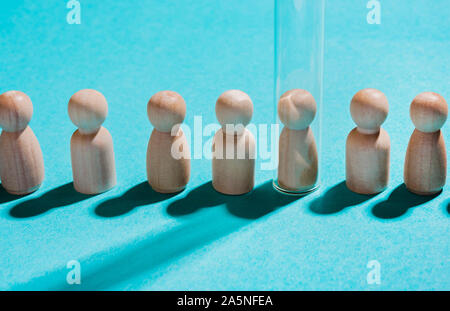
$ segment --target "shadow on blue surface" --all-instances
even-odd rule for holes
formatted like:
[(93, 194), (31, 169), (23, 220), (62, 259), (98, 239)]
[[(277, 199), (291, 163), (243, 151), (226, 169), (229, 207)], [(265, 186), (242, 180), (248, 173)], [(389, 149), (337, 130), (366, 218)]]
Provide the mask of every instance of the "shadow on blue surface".
[(282, 207), (290, 204), (304, 197), (284, 195), (273, 189), (272, 181), (269, 181), (254, 189), (251, 193), (241, 196), (227, 197), (226, 208), (234, 216), (245, 219), (254, 220), (271, 213)]
[[(191, 214), (195, 214), (191, 217), (181, 218), (178, 226), (156, 236), (150, 235), (146, 239), (125, 245), (114, 251), (115, 255), (111, 255), (112, 250), (108, 250), (104, 253), (94, 255), (82, 262), (84, 271), (82, 284), (76, 287), (67, 285), (65, 278), (68, 270), (64, 267), (30, 281), (24, 284), (18, 284), (12, 289), (17, 290), (31, 290), (42, 289), (42, 284), (47, 284), (46, 289), (55, 290), (106, 290), (119, 284), (132, 284), (139, 286), (143, 282), (150, 281), (152, 276), (160, 267), (168, 264), (174, 260), (229, 234), (249, 224), (255, 219), (268, 214), (300, 198), (297, 197), (287, 197), (275, 192), (270, 181), (256, 188), (253, 192), (243, 196), (231, 197), (217, 193), (209, 182), (194, 189), (183, 198), (169, 205), (167, 209), (168, 214), (175, 217)], [(136, 198), (143, 200), (142, 196), (149, 196), (149, 187), (145, 182), (133, 188), (121, 197), (111, 200), (116, 202), (107, 203), (101, 208), (114, 207), (121, 204), (128, 204), (128, 207), (137, 205), (126, 203), (126, 200), (132, 200)], [(200, 208), (193, 208), (192, 205), (202, 207), (214, 207), (224, 203), (231, 214), (238, 217), (226, 217), (217, 209), (208, 209), (201, 213), (194, 213)], [(142, 274), (146, 275), (145, 280), (132, 280)], [(242, 199), (242, 203), (237, 202)]]
[(389, 196), (388, 199), (375, 205), (372, 209), (372, 214), (376, 217), (382, 219), (392, 219), (400, 217), (406, 214), (408, 211), (410, 209), (428, 202), (439, 196), (441, 192), (437, 194), (429, 196), (422, 196), (414, 194), (407, 190), (407, 189), (404, 183), (395, 189)]
[(184, 197), (171, 203), (167, 208), (167, 213), (171, 216), (176, 217), (190, 215), (203, 208), (208, 208), (223, 204), (226, 200), (225, 196), (220, 194), (213, 189), (212, 182), (207, 182), (196, 188), (192, 190)]
[(450, 200), (447, 206), (447, 214), (450, 215)]
[(131, 211), (137, 207), (152, 204), (166, 200), (178, 194), (161, 194), (154, 191), (150, 186), (147, 181), (145, 181), (131, 188), (122, 195), (102, 202), (95, 209), (95, 214), (102, 217), (108, 218), (121, 216), (131, 212)]
[(17, 218), (29, 218), (38, 216), (44, 214), (52, 209), (67, 206), (82, 201), (91, 197), (90, 195), (86, 195), (76, 192), (73, 186), (73, 182), (71, 182), (51, 190), (36, 198), (33, 198), (19, 203), (12, 208), (9, 212), (10, 216)]
[(0, 204), (14, 201), (15, 200), (19, 199), (25, 196), (21, 196), (13, 195), (9, 193), (0, 185)]
[(363, 195), (355, 193), (349, 190), (346, 185), (345, 180), (326, 191), (322, 196), (314, 200), (310, 205), (310, 209), (313, 213), (323, 215), (329, 215), (336, 214), (351, 206), (354, 206), (362, 203), (374, 197), (373, 195)]
[(206, 183), (190, 191), (187, 196), (170, 204), (167, 209), (167, 213), (173, 217), (177, 217), (192, 214), (201, 209), (215, 206), (225, 204), (229, 213), (237, 217), (247, 219), (257, 219), (281, 207), (289, 204), (299, 199), (299, 197), (282, 195), (273, 189), (272, 182), (269, 181), (257, 187), (250, 193), (238, 196), (230, 196), (224, 195), (215, 191), (211, 182)]

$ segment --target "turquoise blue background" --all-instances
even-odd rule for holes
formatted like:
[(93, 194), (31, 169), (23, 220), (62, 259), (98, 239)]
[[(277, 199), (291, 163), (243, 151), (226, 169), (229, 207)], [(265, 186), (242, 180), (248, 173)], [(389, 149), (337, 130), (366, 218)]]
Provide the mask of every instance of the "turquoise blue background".
[[(25, 91), (34, 103), (34, 115), (30, 125), (38, 137), (44, 154), (46, 178), (42, 188), (31, 196), (15, 198), (0, 190), (0, 289), (201, 290), (417, 290), (450, 289), (450, 197), (448, 184), (439, 196), (425, 198), (409, 194), (402, 184), (404, 154), (413, 126), (409, 118), (409, 104), (417, 93), (432, 90), (450, 100), (450, 21), (447, 0), (383, 0), (381, 25), (368, 25), (366, 0), (327, 1), (322, 149), (322, 186), (320, 191), (300, 199), (278, 195), (271, 187), (272, 172), (257, 171), (257, 186), (252, 194), (232, 199), (214, 192), (211, 186), (211, 169), (209, 160), (193, 160), (191, 181), (186, 191), (174, 196), (156, 195), (146, 184), (145, 159), (147, 144), (152, 128), (146, 116), (146, 104), (153, 93), (166, 89), (176, 90), (186, 99), (188, 109), (186, 123), (192, 127), (194, 116), (202, 115), (204, 124), (215, 122), (214, 104), (218, 96), (227, 89), (240, 88), (253, 98), (255, 109), (253, 122), (257, 124), (273, 122), (273, 0), (189, 0), (108, 1), (81, 0), (82, 25), (66, 24), (66, 1), (1, 1), (0, 8), (0, 92), (15, 89)], [(373, 197), (354, 195), (344, 187), (345, 172), (344, 161), (346, 136), (354, 126), (349, 113), (349, 103), (354, 93), (365, 86), (381, 89), (390, 100), (390, 115), (384, 126), (392, 138), (391, 184), (385, 192)], [(67, 114), (67, 103), (72, 94), (83, 88), (99, 89), (109, 101), (109, 114), (105, 124), (114, 138), (118, 184), (111, 192), (92, 197), (80, 195), (73, 190), (69, 143), (74, 127)], [(81, 285), (68, 286), (66, 263), (77, 259), (81, 264)], [(367, 285), (368, 260), (377, 260), (381, 265), (381, 285)], [(450, 129), (448, 121), (443, 130), (446, 141), (450, 145)]]

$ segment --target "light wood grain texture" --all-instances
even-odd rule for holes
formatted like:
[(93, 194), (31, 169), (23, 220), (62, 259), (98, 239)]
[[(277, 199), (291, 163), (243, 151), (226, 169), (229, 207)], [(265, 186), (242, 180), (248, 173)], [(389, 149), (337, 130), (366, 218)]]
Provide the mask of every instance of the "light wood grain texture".
[(443, 136), (441, 130), (431, 133), (425, 133), (416, 129), (413, 133), (409, 142), (405, 160), (404, 177), (404, 181), (407, 188), (412, 192), (421, 195), (432, 195), (441, 191), (445, 184), (446, 180), (447, 162), (446, 148)]
[(314, 120), (317, 110), (317, 104), (312, 94), (305, 90), (299, 89), (294, 89), (288, 91), (281, 96), (278, 105), (278, 115), (282, 123), (288, 128), (292, 130), (304, 130), (308, 128)]
[(361, 133), (371, 133), (369, 134), (377, 133), (384, 122), (388, 116), (389, 108), (388, 100), (384, 94), (380, 91), (375, 89), (363, 89), (355, 94), (352, 99), (350, 107), (351, 115), (358, 128)]
[(95, 90), (87, 89), (86, 90), (82, 90), (74, 94), (69, 101), (68, 109), (69, 115), (72, 121), (79, 129), (82, 133), (91, 133), (96, 132), (105, 120), (108, 113), (108, 107), (106, 99), (101, 93)]
[(310, 125), (314, 120), (317, 108), (314, 97), (307, 90), (295, 89), (287, 92), (281, 96), (278, 105), (278, 114), (281, 121), (285, 126), (280, 136), (279, 147), (278, 185), (285, 190), (292, 192), (302, 192), (310, 190), (316, 186), (318, 175), (318, 156), (316, 142), (312, 131)]
[(71, 143), (71, 156), (74, 187), (76, 191), (85, 194), (98, 194), (109, 190), (116, 185), (116, 175), (113, 142), (112, 138), (107, 129), (101, 126), (107, 115), (108, 108), (106, 100), (102, 94), (94, 90), (81, 90), (72, 96), (68, 104), (69, 115), (74, 124), (80, 128), (72, 134)]
[(228, 134), (242, 134), (244, 131), (244, 127), (250, 123), (253, 112), (253, 104), (251, 98), (246, 93), (239, 90), (230, 90), (223, 93), (218, 99), (215, 106), (216, 116), (224, 132)]
[(175, 92), (171, 91), (161, 91), (152, 96), (147, 106), (148, 117), (154, 128), (149, 141), (147, 152), (147, 176), (150, 186), (156, 191), (162, 193), (174, 193), (182, 191), (186, 186), (190, 178), (190, 149), (186, 138), (180, 126), (185, 117), (186, 111), (186, 104), (182, 96)]
[(310, 190), (316, 185), (318, 177), (318, 154), (315, 139), (312, 131), (309, 127), (304, 130), (292, 130), (285, 127), (280, 135), (279, 146), (278, 185), (286, 190), (294, 192), (301, 192)]
[(212, 150), (213, 154), (212, 165), (212, 172), (213, 178), (212, 183), (215, 190), (221, 193), (229, 195), (239, 195), (247, 193), (253, 190), (254, 186), (255, 166), (255, 140), (253, 134), (246, 129), (240, 135), (228, 135), (221, 129), (214, 135)]
[[(151, 135), (148, 146), (147, 155), (147, 172), (148, 182), (154, 190), (160, 193), (174, 193), (182, 191), (186, 186), (190, 178), (190, 149), (183, 131), (180, 129), (175, 137), (171, 133), (163, 132), (154, 129)], [(179, 154), (174, 157), (172, 153)], [(177, 148), (173, 152), (172, 148)]]
[(390, 145), (390, 138), (386, 131), (382, 129), (377, 133), (373, 134), (365, 134), (354, 128), (348, 136), (346, 144), (346, 183), (348, 188), (354, 192), (362, 194), (376, 194), (385, 190), (389, 182)]
[(347, 186), (351, 191), (362, 194), (376, 194), (381, 192), (387, 188), (389, 181), (390, 153), (390, 139), (388, 133), (380, 127), (387, 117), (389, 109), (388, 100), (382, 92), (374, 89), (365, 89), (358, 92), (353, 98), (351, 104), (351, 114), (354, 121), (357, 125), (357, 128), (353, 129), (348, 136), (346, 144), (346, 182)]
[(25, 195), (36, 191), (42, 184), (44, 177), (44, 165), (42, 152), (38, 141), (28, 124), (31, 119), (33, 112), (33, 107), (30, 98), (24, 93), (17, 91), (10, 91), (0, 95), (0, 125), (3, 130), (0, 139), (0, 176), (3, 186), (7, 192), (16, 195)]
[(36, 191), (42, 183), (44, 178), (44, 166), (42, 152), (37, 139), (30, 127), (27, 126), (24, 130), (17, 132), (9, 132), (3, 131), (0, 137), (0, 175), (3, 186), (7, 192), (16, 195), (25, 195)]
[(212, 183), (215, 190), (221, 193), (229, 195), (239, 195), (251, 192), (254, 186), (255, 164), (255, 140), (251, 132), (245, 128), (251, 120), (253, 109), (253, 104), (249, 96), (243, 92), (238, 90), (230, 90), (222, 94), (216, 102), (216, 115), (222, 127), (215, 135), (213, 139), (212, 154), (212, 174), (213, 178)]
[(436, 93), (430, 92), (426, 92), (420, 94), (415, 98), (411, 104), (410, 109), (410, 116), (413, 122), (415, 127), (420, 131), (426, 133), (432, 133), (437, 131), (441, 129), (445, 123), (447, 119), (448, 113), (448, 107), (447, 103), (444, 98), (440, 95)]
[(78, 130), (72, 135), (71, 142), (71, 154), (73, 177), (74, 187), (76, 191), (85, 194), (98, 194), (109, 190), (116, 185), (116, 178), (115, 163), (112, 137), (106, 128), (102, 127), (96, 132), (89, 134), (84, 134)]
[(25, 93), (18, 91), (9, 91), (0, 95), (0, 125), (4, 131), (9, 132), (16, 132), (25, 129), (28, 125), (31, 120), (33, 113), (33, 106), (31, 100)]
[(427, 92), (418, 95), (413, 101), (410, 108), (410, 116), (416, 128), (411, 137), (408, 146), (405, 160), (404, 175), (404, 181), (407, 188), (412, 192), (421, 195), (432, 195), (441, 191), (445, 184), (447, 173), (447, 161), (446, 148), (442, 131), (440, 130), (445, 123), (448, 115), (448, 106), (444, 98), (437, 93)]

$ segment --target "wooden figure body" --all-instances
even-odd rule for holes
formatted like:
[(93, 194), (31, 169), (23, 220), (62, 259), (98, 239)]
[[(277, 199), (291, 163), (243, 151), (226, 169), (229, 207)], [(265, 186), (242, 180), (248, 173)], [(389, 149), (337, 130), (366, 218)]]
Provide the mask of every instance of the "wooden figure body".
[(318, 174), (318, 156), (315, 138), (310, 126), (315, 117), (317, 107), (313, 96), (307, 91), (298, 89), (294, 89), (287, 92), (281, 96), (278, 106), (278, 114), (281, 121), (285, 126), (280, 136), (279, 145), (278, 184), (283, 190), (291, 192), (305, 192), (314, 188), (317, 182)]
[(213, 159), (212, 163), (213, 181), (213, 187), (219, 192), (230, 195), (238, 195), (250, 192), (254, 188), (255, 162), (255, 140), (253, 134), (245, 128), (244, 132), (238, 135), (227, 135), (221, 128), (215, 135), (213, 141)]
[(253, 104), (249, 96), (243, 92), (238, 90), (231, 90), (222, 94), (217, 101), (216, 106), (216, 115), (222, 127), (214, 136), (212, 149), (212, 183), (215, 190), (221, 193), (229, 195), (239, 195), (247, 193), (253, 190), (254, 185), (255, 163), (255, 140), (251, 132), (244, 127), (250, 123), (253, 112)]
[(113, 145), (113, 141), (111, 136), (107, 129), (101, 126), (107, 115), (108, 108), (106, 100), (100, 92), (93, 90), (81, 90), (73, 95), (70, 100), (68, 108), (70, 117), (72, 121), (79, 129), (72, 134), (71, 143), (71, 156), (73, 176), (73, 181), (75, 190), (84, 194), (98, 194), (109, 190), (116, 185), (116, 175)]
[(150, 186), (156, 191), (160, 193), (174, 193), (182, 191), (186, 186), (189, 181), (190, 175), (190, 149), (186, 137), (179, 125), (183, 122), (186, 112), (186, 105), (184, 100), (178, 93), (170, 91), (163, 91), (154, 95), (150, 100), (147, 107), (148, 117), (154, 128), (149, 141), (147, 152), (147, 175)]
[(354, 192), (362, 194), (376, 194), (385, 190), (389, 181), (390, 151), (390, 139), (388, 133), (380, 127), (387, 117), (389, 109), (388, 100), (382, 92), (374, 89), (365, 89), (358, 92), (353, 98), (351, 104), (351, 114), (353, 119), (358, 126), (352, 130), (347, 139), (346, 146), (346, 183), (348, 188)]
[(355, 127), (348, 136), (346, 146), (346, 177), (347, 187), (352, 191), (363, 194), (374, 194), (382, 192), (387, 187), (389, 180), (390, 142), (390, 138), (386, 131), (382, 128), (378, 133), (372, 134), (366, 134), (362, 133)]
[(30, 98), (24, 93), (17, 91), (10, 91), (0, 95), (0, 125), (3, 129), (0, 139), (0, 176), (3, 186), (7, 192), (16, 195), (25, 195), (36, 191), (42, 184), (44, 177), (44, 165), (42, 152), (38, 140), (28, 124), (31, 119), (33, 112), (33, 107)]
[(441, 191), (445, 184), (447, 171), (447, 160), (446, 149), (443, 135), (441, 129), (446, 121), (448, 113), (448, 107), (444, 98), (438, 94), (429, 92), (418, 95), (413, 101), (410, 108), (410, 112), (411, 118), (416, 128), (411, 137), (408, 146), (405, 160), (404, 175), (404, 181), (407, 189), (414, 193), (421, 195), (432, 195)]
[[(163, 193), (174, 193), (182, 191), (186, 186), (189, 181), (190, 175), (190, 156), (189, 147), (185, 136), (183, 132), (180, 128), (176, 135), (172, 137), (171, 133), (163, 132), (154, 129), (151, 135), (148, 146), (147, 155), (147, 174), (149, 183), (156, 192)], [(180, 146), (177, 152), (181, 153), (179, 157), (172, 157), (171, 153), (174, 146)]]

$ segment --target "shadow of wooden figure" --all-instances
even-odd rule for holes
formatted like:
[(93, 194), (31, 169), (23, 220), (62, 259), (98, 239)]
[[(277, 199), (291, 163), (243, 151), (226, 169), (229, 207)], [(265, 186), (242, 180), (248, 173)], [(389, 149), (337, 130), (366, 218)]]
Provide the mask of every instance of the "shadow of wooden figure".
[(14, 206), (9, 212), (10, 215), (15, 218), (29, 218), (41, 215), (53, 209), (70, 205), (82, 201), (91, 197), (90, 195), (86, 195), (76, 192), (71, 182), (48, 191), (38, 197), (23, 201)]
[(358, 194), (349, 190), (346, 185), (345, 181), (342, 181), (329, 189), (321, 196), (314, 200), (310, 205), (310, 209), (313, 213), (321, 215), (330, 215), (339, 213), (348, 207), (355, 206), (364, 202), (374, 197), (376, 195), (366, 195)]
[(272, 181), (269, 181), (257, 187), (250, 193), (240, 196), (235, 196), (227, 197), (226, 207), (230, 214), (240, 218), (251, 220), (255, 220), (269, 214), (302, 198), (306, 196), (293, 196), (282, 194), (277, 191), (273, 188)]
[[(55, 290), (106, 290), (111, 286), (131, 279), (144, 271), (148, 274), (152, 274), (159, 266), (195, 250), (237, 230), (250, 223), (255, 219), (299, 199), (298, 197), (291, 197), (280, 194), (273, 189), (270, 181), (258, 187), (251, 193), (241, 196), (232, 197), (220, 194), (213, 189), (211, 181), (192, 190), (182, 198), (170, 203), (166, 212), (173, 217), (180, 217), (194, 213), (202, 208), (209, 208), (225, 206), (234, 217), (217, 217), (217, 213), (199, 213), (193, 217), (187, 217), (174, 228), (170, 228), (155, 236), (151, 235), (147, 238), (137, 243), (133, 243), (113, 254), (107, 249), (110, 259), (105, 261), (105, 253), (95, 254), (85, 263), (81, 263), (85, 270), (82, 284), (75, 288), (69, 286), (61, 276), (66, 274), (67, 270), (65, 266), (46, 275), (34, 279), (27, 283), (16, 286), (13, 290), (34, 290), (41, 287), (42, 283), (52, 281), (48, 288)], [(115, 217), (128, 212), (138, 206), (150, 204), (169, 198), (171, 196), (158, 194), (151, 189), (147, 182), (143, 182), (127, 191), (121, 196), (102, 202), (95, 210), (96, 214), (105, 217)]]
[(95, 214), (101, 217), (109, 218), (118, 217), (130, 213), (134, 209), (140, 206), (144, 206), (166, 200), (178, 194), (179, 193), (171, 194), (162, 194), (155, 191), (151, 188), (147, 181), (144, 181), (128, 190), (120, 196), (110, 199), (108, 199), (100, 203), (95, 209)]
[(206, 208), (211, 208), (225, 203), (227, 197), (215, 191), (212, 185), (212, 182), (210, 181), (199, 186), (189, 191), (189, 193), (184, 197), (171, 203), (167, 208), (167, 212), (170, 216), (177, 217), (184, 216), (192, 214), (201, 209)]
[(5, 190), (1, 184), (0, 185), (0, 204), (11, 202), (19, 199), (24, 197), (26, 196), (13, 195), (9, 193)]
[(168, 214), (174, 217), (190, 215), (203, 208), (209, 208), (221, 205), (225, 205), (230, 214), (243, 219), (257, 219), (272, 212), (281, 207), (296, 201), (300, 197), (282, 195), (273, 189), (271, 180), (255, 188), (252, 192), (236, 196), (225, 195), (213, 190), (212, 182), (208, 182), (190, 191), (185, 197), (170, 204), (167, 209)]
[(408, 211), (410, 209), (426, 203), (432, 200), (441, 194), (439, 193), (434, 195), (426, 196), (417, 195), (407, 190), (407, 189), (404, 183), (391, 192), (387, 200), (386, 200), (375, 205), (372, 209), (372, 214), (376, 217), (382, 219), (394, 219), (405, 215)]

